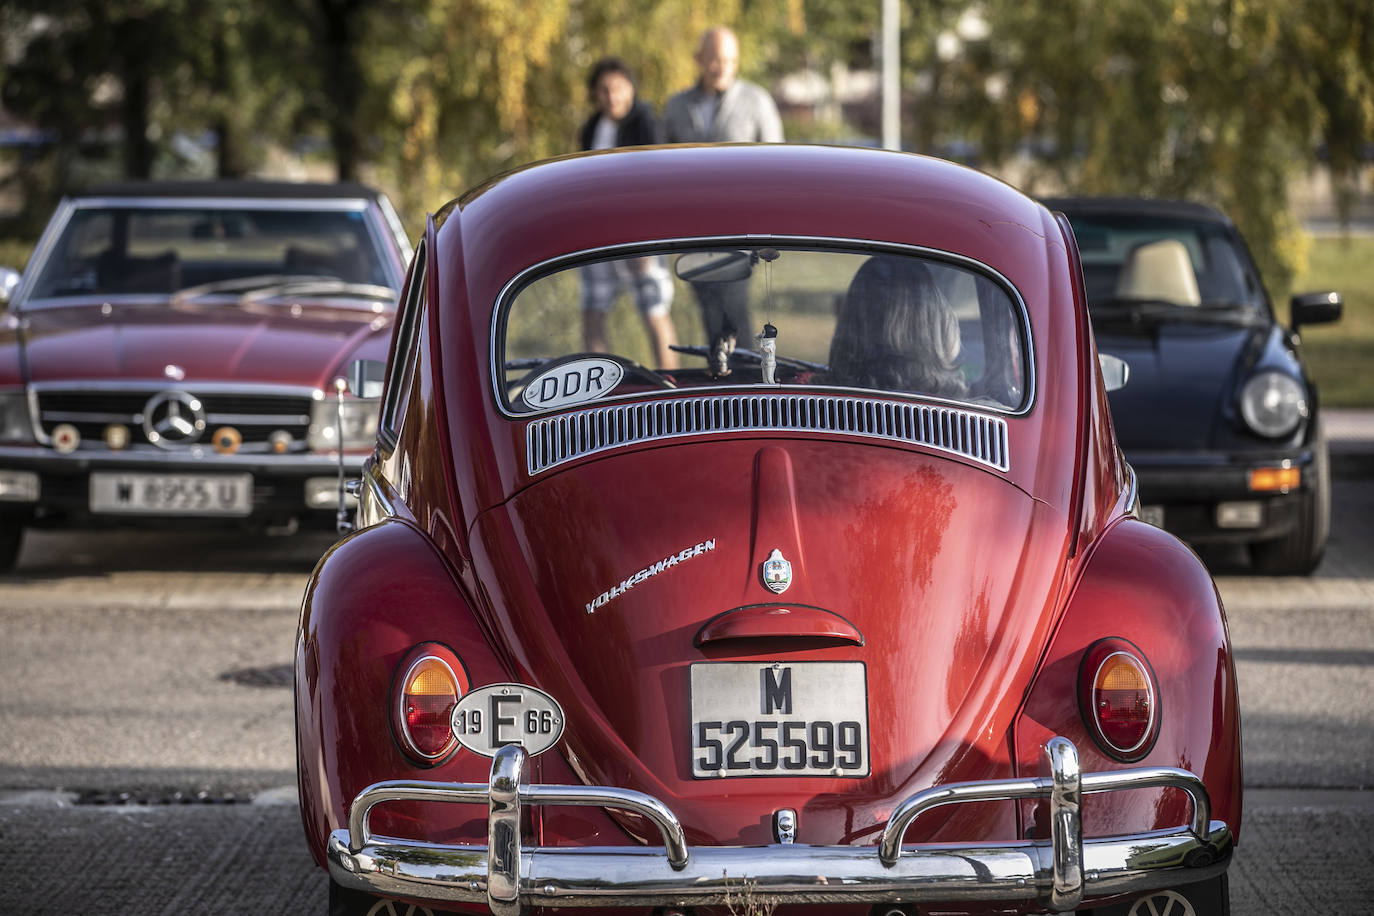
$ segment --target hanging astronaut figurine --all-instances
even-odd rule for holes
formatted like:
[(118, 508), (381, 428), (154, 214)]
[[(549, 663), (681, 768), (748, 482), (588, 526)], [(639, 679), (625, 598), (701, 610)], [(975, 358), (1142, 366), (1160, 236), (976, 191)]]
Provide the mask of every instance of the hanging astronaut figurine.
[(775, 377), (777, 360), (776, 356), (777, 328), (770, 323), (766, 323), (761, 333), (755, 337), (760, 355), (760, 362), (763, 385), (774, 385), (778, 384)]

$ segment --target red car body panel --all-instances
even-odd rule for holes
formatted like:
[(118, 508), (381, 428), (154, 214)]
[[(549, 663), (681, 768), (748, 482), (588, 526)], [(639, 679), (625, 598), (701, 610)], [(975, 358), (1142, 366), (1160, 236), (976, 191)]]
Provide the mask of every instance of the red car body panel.
[(302, 305), (295, 315), (282, 309), (260, 316), (228, 304), (177, 312), (161, 302), (145, 306), (122, 304), (105, 309), (91, 305), (38, 309), (28, 316), (25, 334), (32, 381), (74, 383), (91, 380), (161, 378), (172, 353), (192, 380), (233, 380), (326, 388), (349, 358), (384, 358), (390, 327), (373, 325), (378, 316), (364, 311)]
[[(943, 162), (858, 151), (756, 146), (660, 149), (564, 159), (501, 177), (451, 205), (431, 230), (417, 366), (392, 446), (380, 445), (370, 468), (373, 512), (392, 519), (354, 533), (322, 560), (305, 598), (297, 657), (297, 708), (302, 810), (313, 854), (323, 865), (329, 832), (346, 825), (351, 799), (378, 780), (486, 781), (490, 761), (464, 750), (433, 768), (414, 764), (390, 735), (387, 711), (398, 663), (418, 642), (439, 641), (458, 653), (474, 686), (514, 680), (556, 695), (569, 720), (559, 749), (530, 759), (529, 781), (620, 786), (659, 797), (681, 817), (690, 844), (743, 845), (772, 842), (771, 811), (796, 809), (800, 844), (871, 845), (900, 800), (929, 785), (1035, 775), (1045, 740), (1061, 734), (1081, 748), (1084, 772), (1122, 768), (1095, 744), (1078, 708), (1079, 661), (1094, 641), (1115, 636), (1139, 646), (1160, 680), (1163, 725), (1143, 764), (1187, 768), (1204, 776), (1218, 818), (1239, 835), (1241, 782), (1235, 681), (1220, 603), (1204, 567), (1175, 539), (1131, 519), (1130, 474), (1115, 444), (1083, 299), (1076, 248), (1066, 224), (1001, 182)], [(531, 476), (526, 461), (526, 418), (506, 416), (494, 392), (491, 322), (504, 290), (525, 271), (569, 253), (652, 239), (736, 238), (752, 235), (866, 240), (918, 246), (980, 261), (1007, 278), (1023, 298), (1033, 340), (1035, 391), (1028, 411), (1008, 417), (1008, 471), (916, 445), (790, 432), (731, 433), (625, 445)], [(693, 779), (690, 768), (688, 673), (692, 661), (773, 659), (862, 661), (868, 668), (871, 771), (867, 777)], [(1044, 836), (1042, 805), (996, 802), (945, 808), (914, 822), (909, 843)], [(593, 808), (545, 807), (527, 814), (530, 843), (611, 847), (655, 840), (646, 820)], [(373, 812), (375, 832), (434, 843), (485, 842), (485, 813), (472, 806), (401, 802)], [(1175, 789), (1114, 793), (1109, 804), (1085, 804), (1085, 834), (1161, 829), (1188, 820), (1187, 800)], [(791, 558), (794, 580), (785, 602), (762, 587), (758, 566), (775, 547)], [(598, 604), (598, 597), (657, 561), (712, 541), (708, 548)], [(797, 608), (792, 628), (762, 621)], [(748, 614), (734, 632), (720, 623), (728, 612)]]

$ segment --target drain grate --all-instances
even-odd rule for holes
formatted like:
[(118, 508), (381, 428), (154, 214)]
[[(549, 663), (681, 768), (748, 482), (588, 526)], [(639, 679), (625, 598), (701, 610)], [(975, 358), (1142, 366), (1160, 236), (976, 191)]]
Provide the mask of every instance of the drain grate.
[(291, 688), (294, 684), (294, 667), (290, 664), (271, 666), (242, 668), (225, 672), (219, 675), (220, 680), (244, 686), (262, 688)]
[(223, 793), (206, 791), (156, 790), (117, 791), (113, 790), (78, 790), (73, 803), (77, 805), (100, 806), (165, 806), (188, 805), (222, 805), (245, 804), (252, 802), (251, 796), (234, 793)]

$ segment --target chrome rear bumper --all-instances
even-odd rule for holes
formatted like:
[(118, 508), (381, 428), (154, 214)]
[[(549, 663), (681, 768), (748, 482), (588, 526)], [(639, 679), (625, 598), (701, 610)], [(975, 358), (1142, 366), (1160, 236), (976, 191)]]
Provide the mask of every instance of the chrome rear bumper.
[[(1064, 913), (1085, 899), (1180, 885), (1210, 878), (1226, 870), (1234, 847), (1227, 824), (1210, 820), (1210, 802), (1200, 778), (1182, 769), (1149, 767), (1081, 775), (1075, 745), (1059, 736), (1047, 742), (1043, 777), (950, 784), (919, 792), (896, 807), (877, 847), (835, 847), (782, 844), (753, 847), (688, 847), (680, 823), (667, 807), (649, 795), (611, 787), (521, 785), (525, 753), (516, 746), (504, 747), (493, 761), (490, 783), (382, 782), (367, 788), (353, 801), (348, 828), (331, 833), (327, 854), (331, 877), (342, 885), (382, 895), (485, 904), (498, 916), (516, 916), (524, 906), (584, 907), (720, 905), (750, 899), (783, 903), (1027, 901)], [(1051, 839), (995, 843), (903, 846), (906, 827), (918, 815), (940, 805), (1031, 798), (1049, 799)], [(656, 823), (665, 843), (659, 847), (522, 847), (519, 828), (523, 804), (600, 806), (635, 811)], [(1193, 803), (1192, 823), (1171, 830), (1084, 840), (1081, 831), (1081, 794), (1167, 786), (1187, 791)], [(489, 805), (488, 846), (442, 846), (371, 835), (368, 816), (375, 805), (398, 799)]]

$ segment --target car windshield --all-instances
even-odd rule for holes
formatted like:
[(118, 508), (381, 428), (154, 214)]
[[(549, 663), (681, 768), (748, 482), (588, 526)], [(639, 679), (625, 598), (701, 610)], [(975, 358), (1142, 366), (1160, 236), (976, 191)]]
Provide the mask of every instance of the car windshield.
[(227, 290), (236, 296), (255, 288), (251, 278), (263, 277), (263, 286), (278, 285), (293, 277), (323, 277), (344, 283), (396, 288), (367, 225), (364, 212), (358, 208), (309, 209), (196, 206), (168, 204), (164, 207), (77, 206), (44, 262), (29, 299), (119, 295), (168, 296), (187, 289)]
[(1264, 306), (1264, 293), (1248, 256), (1232, 233), (1219, 224), (1187, 219), (1129, 214), (1068, 214), (1080, 249), (1089, 308), (1095, 319), (1111, 317), (1125, 312), (1179, 320), (1195, 317), (1205, 321), (1221, 312), (1253, 313)]
[(660, 250), (638, 250), (633, 256), (584, 262), (539, 276), (516, 291), (500, 314), (496, 343), (499, 375), (506, 408), (514, 412), (530, 412), (663, 389), (787, 386), (821, 386), (923, 396), (1014, 412), (1024, 406), (1029, 358), (1023, 312), (1004, 285), (971, 265), (907, 252), (876, 252), (837, 247), (724, 247), (700, 249), (666, 246)]

